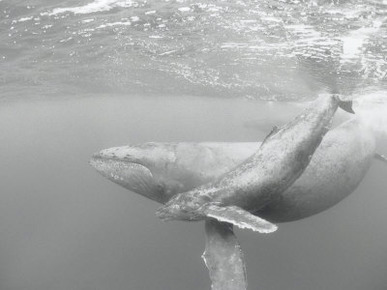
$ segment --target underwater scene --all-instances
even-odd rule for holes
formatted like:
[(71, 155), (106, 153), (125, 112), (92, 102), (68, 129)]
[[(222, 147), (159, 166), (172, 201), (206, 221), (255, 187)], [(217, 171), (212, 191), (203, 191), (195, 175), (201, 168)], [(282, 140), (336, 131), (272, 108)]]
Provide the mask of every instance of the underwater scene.
[[(0, 290), (101, 290), (106, 289), (183, 290), (211, 289), (211, 278), (201, 256), (208, 244), (208, 228), (203, 221), (163, 221), (159, 219), (161, 206), (176, 193), (183, 192), (222, 176), (231, 170), (245, 168), (238, 165), (260, 148), (267, 148), (271, 158), (289, 157), (291, 146), (274, 153), (276, 135), (290, 132), (289, 126), (308, 112), (322, 113), (316, 124), (323, 133), (313, 137), (317, 149), (297, 159), (308, 158), (308, 167), (299, 169), (281, 199), (258, 208), (257, 216), (276, 224), (278, 231), (268, 234), (242, 229), (228, 217), (223, 220), (234, 224), (234, 232), (243, 251), (249, 289), (295, 289), (387, 290), (387, 162), (387, 1), (301, 0), (228, 1), (166, 0), (142, 1), (120, 0), (92, 0), (40, 1), (0, 0), (0, 177)], [(137, 188), (121, 183), (119, 172), (112, 172), (93, 161), (96, 157), (127, 158), (127, 145), (152, 149), (147, 157), (159, 152), (162, 160), (172, 151), (158, 151), (161, 145), (194, 158), (182, 159), (191, 171), (167, 171), (180, 160), (173, 155), (162, 169), (152, 172), (162, 193), (145, 197), (150, 189), (142, 178)], [(330, 119), (314, 101), (319, 98), (327, 99), (333, 94), (341, 101), (352, 101), (353, 115), (347, 107), (336, 103)], [(289, 135), (291, 140), (303, 137), (308, 131), (304, 128)], [(121, 147), (119, 151), (100, 151), (112, 147)], [(281, 135), (282, 145), (287, 137)]]

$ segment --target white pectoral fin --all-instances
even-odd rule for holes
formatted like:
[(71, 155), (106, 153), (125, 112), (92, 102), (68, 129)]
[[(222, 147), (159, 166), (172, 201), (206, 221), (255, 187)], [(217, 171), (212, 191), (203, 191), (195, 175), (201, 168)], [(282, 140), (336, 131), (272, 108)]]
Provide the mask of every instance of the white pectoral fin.
[(381, 154), (377, 153), (376, 152), (374, 156), (377, 160), (387, 163), (387, 157)]
[(257, 216), (256, 216), (241, 208), (236, 206), (219, 206), (216, 204), (208, 204), (203, 211), (206, 216), (213, 218), (219, 221), (224, 222), (230, 223), (242, 229), (246, 229), (245, 228), (262, 233), (271, 233), (277, 230), (277, 226)]
[(247, 290), (247, 282), (245, 266), (242, 250), (234, 233), (233, 234), (232, 224), (220, 222), (212, 218), (208, 218), (205, 223), (206, 241), (205, 251), (202, 256), (203, 259), (208, 269), (212, 284), (212, 290)]

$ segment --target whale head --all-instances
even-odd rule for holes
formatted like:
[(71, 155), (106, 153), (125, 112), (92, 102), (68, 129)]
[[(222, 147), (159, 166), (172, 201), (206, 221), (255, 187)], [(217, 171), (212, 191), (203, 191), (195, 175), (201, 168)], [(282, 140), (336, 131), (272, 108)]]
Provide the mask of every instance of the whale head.
[(113, 182), (129, 190), (161, 203), (168, 201), (168, 192), (163, 181), (154, 174), (155, 164), (162, 164), (167, 155), (161, 153), (162, 157), (158, 158), (155, 155), (155, 150), (149, 146), (125, 146), (121, 147), (115, 147), (99, 151), (93, 155), (89, 163), (93, 167), (102, 175)]
[(251, 143), (247, 142), (237, 143), (216, 142), (192, 143), (187, 142), (175, 143), (163, 143), (149, 142), (105, 149), (98, 152), (91, 158), (90, 163), (98, 172), (111, 181), (131, 191), (161, 203), (165, 203), (178, 193), (186, 192), (196, 187), (206, 183), (223, 174), (244, 160), (254, 152), (260, 143)]
[[(89, 163), (93, 167), (102, 175), (113, 182), (129, 190), (165, 205), (157, 211), (157, 215), (164, 220), (176, 219), (189, 220), (198, 220), (199, 216), (196, 210), (199, 206), (189, 194), (176, 194), (186, 190), (179, 185), (178, 177), (167, 173), (171, 173), (168, 169), (174, 162), (175, 158), (173, 154), (174, 150), (171, 144), (153, 143), (143, 143), (145, 144), (110, 148), (102, 150), (93, 155)], [(184, 170), (184, 167), (178, 167), (179, 171)], [(176, 174), (173, 170), (172, 173)]]

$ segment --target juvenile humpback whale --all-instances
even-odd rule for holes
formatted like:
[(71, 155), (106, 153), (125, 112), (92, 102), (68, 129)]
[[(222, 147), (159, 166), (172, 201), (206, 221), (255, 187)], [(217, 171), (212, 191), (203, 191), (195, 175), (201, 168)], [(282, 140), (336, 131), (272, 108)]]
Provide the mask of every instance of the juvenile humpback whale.
[(277, 227), (269, 222), (251, 213), (256, 212), (274, 200), (298, 178), (307, 166), (315, 150), (320, 144), (330, 125), (333, 116), (339, 106), (352, 113), (351, 102), (342, 102), (337, 95), (322, 95), (312, 105), (290, 122), (279, 128), (275, 128), (266, 138), (256, 152), (241, 164), (214, 181), (187, 192), (181, 193), (172, 198), (162, 207), (158, 209), (157, 214), (162, 220), (183, 220), (192, 221), (213, 218), (221, 222), (227, 222), (242, 228), (248, 228), (258, 232), (267, 233), (275, 231)]

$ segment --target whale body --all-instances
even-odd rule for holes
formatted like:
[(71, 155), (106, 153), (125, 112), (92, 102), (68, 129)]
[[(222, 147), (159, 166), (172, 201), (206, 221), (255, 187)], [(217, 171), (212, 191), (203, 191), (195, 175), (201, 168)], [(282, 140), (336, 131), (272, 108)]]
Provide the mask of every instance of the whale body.
[(263, 233), (274, 232), (278, 227), (250, 213), (257, 211), (274, 200), (301, 175), (309, 163), (314, 152), (321, 142), (323, 137), (327, 133), (335, 113), (339, 106), (348, 111), (353, 112), (351, 108), (351, 102), (342, 102), (337, 95), (322, 95), (297, 117), (280, 128), (275, 128), (265, 139), (257, 151), (241, 164), (214, 181), (186, 192), (178, 194), (156, 211), (157, 216), (164, 220), (176, 220), (195, 221), (207, 218), (213, 218), (219, 221), (231, 223), (241, 228), (246, 228)]
[(325, 136), (323, 141), (315, 152), (309, 165), (298, 180), (280, 195), (278, 199), (269, 204), (260, 210), (258, 214), (263, 217), (273, 222), (285, 222), (297, 220), (311, 216), (323, 211), (335, 205), (346, 197), (356, 189), (368, 171), (375, 155), (375, 137), (372, 131), (357, 120), (352, 120), (344, 123), (332, 130)]
[[(103, 150), (93, 156), (91, 163), (102, 175), (128, 189), (163, 204), (180, 192), (184, 192), (216, 179), (242, 163), (258, 149), (261, 142), (214, 142), (192, 143), (184, 142), (180, 143), (148, 143), (118, 147)], [(354, 119), (343, 124), (328, 132), (315, 152), (309, 164), (301, 176), (275, 200), (255, 214), (273, 222), (289, 221), (307, 217), (329, 208), (351, 193), (365, 176), (375, 153), (375, 142), (373, 133), (360, 122)], [(212, 282), (212, 290), (223, 290), (246, 289), (247, 284), (243, 253), (230, 225), (211, 219), (206, 219), (206, 250), (202, 256), (209, 271)]]
[[(256, 151), (262, 142), (210, 142), (192, 143), (188, 142), (174, 143), (158, 143), (153, 142), (140, 144), (109, 148), (96, 153), (90, 161), (91, 165), (101, 174), (112, 181), (130, 190), (160, 203), (164, 203), (177, 194), (192, 189), (209, 182), (221, 176), (244, 161)], [(259, 215), (272, 222), (286, 222), (301, 219), (318, 213), (332, 207), (354, 191), (366, 174), (372, 162), (375, 152), (375, 138), (373, 132), (359, 120), (352, 119), (334, 128), (327, 133), (312, 157), (309, 164), (301, 176), (275, 200), (260, 210)]]
[[(199, 175), (192, 174), (192, 170), (195, 166), (195, 162), (191, 162), (190, 166), (185, 166), (187, 170), (182, 170), (177, 157), (169, 147), (174, 145), (158, 146), (154, 144), (148, 144), (138, 148), (131, 147), (123, 154), (122, 148), (109, 149), (96, 154), (91, 162), (101, 173), (113, 181), (153, 199), (166, 204), (158, 213), (162, 218), (197, 220), (202, 219), (206, 216), (233, 223), (238, 226), (245, 227), (264, 232), (275, 230), (275, 226), (250, 214), (262, 208), (277, 198), (279, 194), (298, 178), (309, 163), (311, 157), (327, 131), (332, 118), (341, 101), (335, 96), (325, 96), (317, 101), (318, 108), (310, 108), (280, 129), (272, 132), (254, 153), (239, 165), (235, 157), (224, 158), (214, 158), (228, 165), (225, 172), (220, 170), (212, 170), (211, 174), (203, 174), (203, 169), (199, 170)], [(235, 151), (237, 147), (230, 145), (225, 149), (214, 151), (223, 153), (223, 157), (229, 155), (224, 151)], [(189, 185), (194, 187), (201, 182), (206, 184), (185, 193)], [(201, 206), (211, 204), (204, 213)], [(195, 157), (195, 161), (200, 162), (208, 159)], [(214, 168), (218, 168), (220, 164), (216, 161)], [(207, 182), (215, 178), (215, 182)]]

